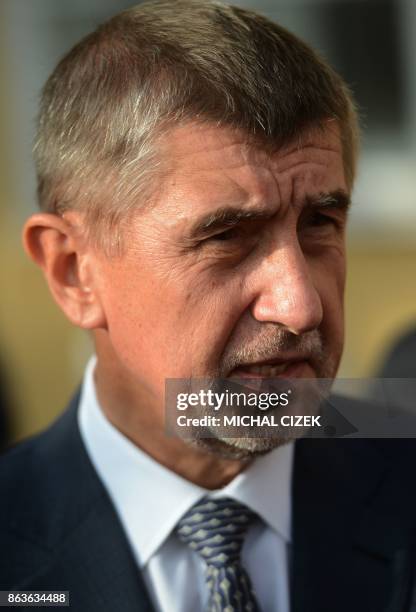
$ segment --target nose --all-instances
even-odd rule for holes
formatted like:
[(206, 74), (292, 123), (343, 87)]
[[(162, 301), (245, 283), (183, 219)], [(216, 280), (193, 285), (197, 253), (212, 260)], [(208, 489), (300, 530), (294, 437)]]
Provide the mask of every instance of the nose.
[(278, 323), (292, 333), (298, 335), (317, 328), (322, 321), (323, 313), (321, 298), (314, 284), (308, 264), (298, 242), (294, 238), (293, 242), (281, 245), (271, 254), (260, 263), (256, 273), (257, 298), (253, 301), (251, 312), (254, 318), (261, 322), (271, 322)]

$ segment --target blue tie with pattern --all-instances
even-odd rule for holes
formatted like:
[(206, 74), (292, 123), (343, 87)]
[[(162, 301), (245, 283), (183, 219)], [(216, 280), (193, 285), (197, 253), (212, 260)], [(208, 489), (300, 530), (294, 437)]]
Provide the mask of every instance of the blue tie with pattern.
[(249, 576), (241, 563), (240, 555), (246, 530), (258, 516), (244, 505), (230, 498), (211, 499), (205, 498), (192, 507), (178, 523), (177, 532), (181, 540), (201, 556), (206, 565), (206, 582), (208, 590), (208, 602), (205, 612), (260, 612), (251, 584)]

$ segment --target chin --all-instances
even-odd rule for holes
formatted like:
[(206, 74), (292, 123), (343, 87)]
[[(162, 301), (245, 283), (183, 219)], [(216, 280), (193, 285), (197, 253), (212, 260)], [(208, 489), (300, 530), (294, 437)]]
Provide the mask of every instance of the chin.
[(223, 459), (234, 460), (249, 460), (256, 457), (264, 455), (277, 448), (295, 439), (295, 437), (286, 436), (283, 438), (244, 438), (200, 438), (186, 441), (193, 447)]

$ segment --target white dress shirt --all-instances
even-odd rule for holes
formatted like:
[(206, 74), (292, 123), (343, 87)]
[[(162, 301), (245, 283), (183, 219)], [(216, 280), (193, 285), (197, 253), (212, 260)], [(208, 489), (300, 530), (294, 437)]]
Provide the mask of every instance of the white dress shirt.
[(264, 520), (250, 526), (242, 550), (242, 561), (251, 579), (259, 604), (264, 612), (289, 612), (288, 550), (291, 530), (291, 479), (294, 445), (290, 443), (258, 458), (221, 490), (211, 491), (195, 485), (158, 463), (129, 440), (108, 421), (98, 403), (93, 376), (96, 359), (92, 358), (87, 366), (82, 387), (78, 418), (81, 435), (91, 461), (114, 505), (148, 589), (156, 610), (160, 612), (202, 612), (207, 598), (204, 576), (204, 563), (197, 554), (180, 541), (174, 531), (177, 522), (202, 496), (230, 497), (245, 504)]

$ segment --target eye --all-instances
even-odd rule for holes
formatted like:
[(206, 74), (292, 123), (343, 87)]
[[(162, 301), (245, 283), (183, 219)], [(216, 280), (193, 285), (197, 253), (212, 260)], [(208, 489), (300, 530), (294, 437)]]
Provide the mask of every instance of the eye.
[(207, 238), (206, 240), (212, 242), (221, 242), (230, 241), (239, 237), (240, 237), (240, 232), (235, 228), (231, 228), (229, 229), (224, 231), (217, 234), (215, 234)]
[(317, 227), (328, 225), (333, 225), (338, 228), (338, 222), (336, 218), (332, 216), (324, 214), (320, 212), (315, 212), (310, 216), (309, 224), (313, 226), (319, 226)]
[(344, 219), (337, 211), (330, 212), (319, 210), (311, 210), (300, 217), (298, 227), (299, 231), (308, 233), (315, 230), (314, 234), (319, 231), (321, 232), (338, 232), (342, 231), (345, 224)]

